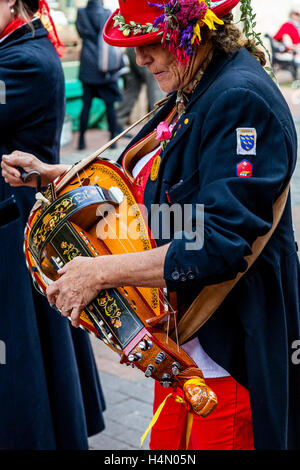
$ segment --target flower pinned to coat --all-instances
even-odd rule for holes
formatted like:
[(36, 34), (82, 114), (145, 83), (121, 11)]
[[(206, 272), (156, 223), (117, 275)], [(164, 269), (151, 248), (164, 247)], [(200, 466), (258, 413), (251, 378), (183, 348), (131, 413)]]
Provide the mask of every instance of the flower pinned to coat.
[(164, 150), (169, 142), (172, 136), (172, 133), (175, 126), (174, 124), (169, 125), (166, 121), (163, 121), (157, 126), (156, 131), (156, 140), (159, 141), (161, 146), (162, 150)]

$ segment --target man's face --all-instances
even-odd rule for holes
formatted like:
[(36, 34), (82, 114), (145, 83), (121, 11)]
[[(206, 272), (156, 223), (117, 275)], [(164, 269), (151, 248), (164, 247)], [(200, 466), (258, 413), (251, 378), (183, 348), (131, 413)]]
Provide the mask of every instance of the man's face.
[(300, 21), (300, 11), (298, 12), (292, 12), (291, 15), (291, 19), (294, 21), (299, 23)]
[(160, 87), (164, 92), (169, 93), (181, 88), (183, 84), (185, 75), (185, 68), (181, 64), (177, 62), (174, 56), (165, 48), (160, 44), (156, 44), (140, 47), (136, 47), (136, 61), (139, 66), (146, 66), (149, 71), (156, 79)]

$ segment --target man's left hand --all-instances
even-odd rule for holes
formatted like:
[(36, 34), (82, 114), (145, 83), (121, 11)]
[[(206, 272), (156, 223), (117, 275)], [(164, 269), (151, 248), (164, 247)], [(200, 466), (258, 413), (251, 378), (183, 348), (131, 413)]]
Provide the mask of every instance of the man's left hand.
[(58, 273), (62, 277), (49, 286), (46, 291), (48, 300), (51, 305), (55, 305), (61, 312), (64, 317), (70, 316), (72, 321), (72, 326), (79, 327), (79, 318), (82, 311), (98, 294), (101, 290), (101, 282), (99, 282), (99, 259), (79, 256), (64, 266)]

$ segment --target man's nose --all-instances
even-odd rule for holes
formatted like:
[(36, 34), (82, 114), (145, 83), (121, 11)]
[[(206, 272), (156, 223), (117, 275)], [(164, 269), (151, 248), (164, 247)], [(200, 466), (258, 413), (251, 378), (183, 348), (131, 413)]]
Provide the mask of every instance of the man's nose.
[(145, 66), (149, 65), (152, 61), (151, 55), (147, 54), (147, 51), (145, 47), (137, 47), (135, 48), (136, 54), (136, 62), (138, 66)]

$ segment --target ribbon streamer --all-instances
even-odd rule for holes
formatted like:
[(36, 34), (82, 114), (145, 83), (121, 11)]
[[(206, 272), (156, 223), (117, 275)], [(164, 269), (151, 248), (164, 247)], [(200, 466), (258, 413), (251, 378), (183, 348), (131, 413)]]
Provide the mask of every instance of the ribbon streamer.
[[(193, 412), (189, 410), (191, 409), (190, 405), (185, 398), (181, 396), (184, 393), (182, 389), (178, 390), (178, 389), (168, 395), (159, 406), (156, 411), (150, 423), (145, 432), (141, 438), (141, 447), (142, 447), (147, 436), (149, 432), (157, 422), (166, 403), (169, 398), (171, 397), (178, 403), (185, 405), (188, 412), (187, 416), (186, 433), (186, 450), (188, 450), (192, 429), (193, 423)], [(205, 385), (205, 380), (198, 378), (194, 378), (186, 381), (184, 385)], [(177, 394), (181, 392), (181, 394)]]

